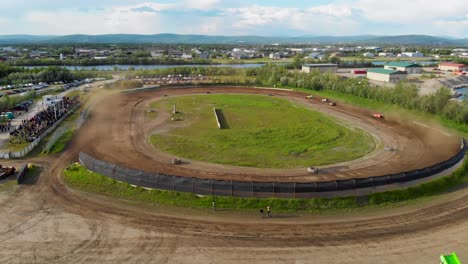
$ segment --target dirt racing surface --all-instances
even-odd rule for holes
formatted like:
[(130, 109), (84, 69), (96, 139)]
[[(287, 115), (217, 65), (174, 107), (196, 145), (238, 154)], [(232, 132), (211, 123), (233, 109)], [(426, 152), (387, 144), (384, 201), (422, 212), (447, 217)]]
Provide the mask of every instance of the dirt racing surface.
[[(273, 89), (216, 87), (218, 88), (189, 88), (179, 89), (171, 88), (131, 94), (114, 95), (103, 100), (96, 104), (87, 123), (77, 139), (82, 151), (98, 159), (134, 169), (150, 172), (157, 172), (171, 175), (228, 180), (265, 181), (294, 181), (298, 182), (317, 181), (370, 177), (421, 169), (448, 159), (455, 155), (460, 150), (460, 138), (435, 127), (410, 120), (392, 118), (376, 119), (372, 117), (372, 112), (347, 105), (330, 106), (316, 98), (312, 100), (305, 98), (305, 93)], [(271, 96), (279, 96), (299, 103), (332, 116), (345, 125), (361, 129), (373, 136), (379, 147), (373, 152), (357, 160), (321, 167), (319, 174), (308, 174), (306, 168), (286, 169), (262, 169), (222, 165), (183, 159), (185, 164), (177, 166), (171, 165), (170, 161), (177, 157), (161, 152), (148, 143), (148, 136), (155, 131), (168, 119), (170, 113), (159, 111), (156, 120), (149, 120), (144, 117), (149, 103), (168, 96), (184, 95), (205, 92), (216, 93), (240, 93), (263, 94)], [(383, 146), (392, 146), (396, 151), (386, 151)]]
[[(120, 163), (130, 166), (135, 159), (125, 160), (135, 155), (146, 157), (147, 169), (158, 168), (158, 162), (137, 147), (131, 150), (127, 147), (140, 146), (137, 141), (127, 144), (127, 140), (145, 131), (134, 127), (133, 114), (127, 117), (121, 107), (138, 113), (138, 104), (153, 98), (154, 92), (129, 96), (129, 101), (116, 98), (108, 101), (114, 108), (109, 111), (97, 104), (88, 124), (82, 128), (65, 153), (48, 158), (36, 159), (31, 162), (43, 165), (43, 173), (36, 179), (29, 179), (26, 184), (13, 190), (0, 192), (0, 263), (201, 263), (360, 263), (437, 263), (440, 254), (456, 251), (462, 261), (468, 258), (468, 191), (463, 189), (428, 202), (407, 207), (375, 212), (369, 211), (361, 214), (320, 216), (295, 214), (276, 214), (273, 207), (273, 218), (261, 219), (257, 212), (240, 212), (200, 210), (134, 203), (71, 190), (66, 187), (61, 176), (62, 170), (75, 160), (79, 151), (86, 150), (96, 151), (92, 144), (110, 147), (109, 151), (115, 151), (106, 158), (116, 158), (121, 154)], [(425, 137), (413, 131), (402, 129), (395, 133), (415, 140), (422, 151), (429, 147), (424, 145)], [(377, 123), (370, 119), (363, 123), (393, 131), (395, 126)], [(334, 110), (349, 114), (350, 110), (338, 107)], [(429, 156), (421, 152), (420, 157)], [(442, 144), (429, 140), (438, 146)]]
[(427, 204), (383, 212), (345, 216), (312, 216), (296, 214), (275, 214), (274, 209), (272, 218), (262, 220), (256, 212), (238, 213), (232, 212), (175, 208), (156, 205), (142, 205), (70, 190), (61, 181), (61, 171), (73, 157), (72, 152), (47, 161), (38, 161), (44, 164), (44, 171), (37, 181), (33, 181), (14, 191), (0, 193), (0, 238), (2, 249), (0, 253), (0, 263), (202, 263), (405, 263), (436, 263), (439, 254), (456, 251), (462, 260), (468, 258), (468, 194), (466, 190), (445, 196)]

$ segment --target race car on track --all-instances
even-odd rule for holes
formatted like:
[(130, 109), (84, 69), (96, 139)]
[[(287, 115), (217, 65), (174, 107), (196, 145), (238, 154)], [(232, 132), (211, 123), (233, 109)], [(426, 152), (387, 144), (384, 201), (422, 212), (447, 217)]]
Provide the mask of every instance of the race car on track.
[(378, 118), (379, 119), (384, 118), (384, 115), (380, 113), (374, 113), (373, 116), (374, 118)]

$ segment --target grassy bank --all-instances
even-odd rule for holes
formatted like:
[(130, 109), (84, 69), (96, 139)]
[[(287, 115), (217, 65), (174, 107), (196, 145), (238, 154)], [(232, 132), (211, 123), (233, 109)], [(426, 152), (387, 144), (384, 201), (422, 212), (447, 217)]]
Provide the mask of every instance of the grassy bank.
[[(303, 106), (278, 97), (255, 95), (227, 95), (211, 94), (209, 95), (194, 95), (171, 98), (155, 102), (150, 107), (156, 109), (164, 109), (169, 113), (175, 103), (180, 111), (177, 122), (166, 120), (170, 129), (163, 133), (159, 133), (150, 137), (150, 142), (159, 149), (185, 158), (229, 165), (270, 168), (282, 168), (305, 167), (312, 164), (316, 166), (351, 160), (361, 157), (375, 149), (375, 144), (371, 137), (363, 131), (356, 129), (351, 129), (337, 123), (334, 119), (319, 112), (308, 109)], [(226, 129), (218, 129), (213, 112), (213, 106), (222, 111)]]
[(75, 132), (75, 129), (68, 129), (64, 134), (59, 137), (56, 141), (50, 148), (50, 149), (47, 154), (55, 154), (63, 151), (68, 143), (72, 138)]
[(308, 212), (322, 212), (334, 210), (346, 210), (364, 208), (386, 207), (406, 204), (410, 202), (415, 202), (441, 194), (452, 190), (458, 185), (468, 182), (468, 162), (466, 159), (462, 166), (450, 175), (418, 186), (400, 190), (378, 193), (360, 197), (335, 198), (327, 199), (323, 198), (301, 199), (284, 199), (272, 198), (268, 199), (250, 198), (223, 197), (207, 196), (199, 196), (187, 193), (156, 190), (149, 190), (139, 187), (133, 187), (126, 183), (122, 183), (95, 173), (89, 171), (81, 165), (76, 164), (72, 166), (64, 172), (64, 177), (67, 184), (73, 188), (88, 192), (112, 196), (113, 197), (145, 202), (186, 207), (205, 208), (210, 208), (212, 201), (216, 201), (217, 208), (233, 210), (256, 210), (269, 205), (277, 212), (303, 211)]
[(17, 186), (17, 180), (12, 177), (9, 178), (4, 180), (1, 180), (0, 183), (0, 192), (3, 192), (12, 190), (15, 187), (13, 186)]

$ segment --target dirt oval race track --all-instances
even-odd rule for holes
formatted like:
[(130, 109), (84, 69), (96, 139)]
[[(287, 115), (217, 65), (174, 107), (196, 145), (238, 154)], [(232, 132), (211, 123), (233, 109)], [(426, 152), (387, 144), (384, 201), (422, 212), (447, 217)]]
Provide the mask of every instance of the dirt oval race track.
[[(464, 189), (416, 205), (376, 212), (368, 211), (359, 214), (322, 216), (318, 215), (276, 214), (273, 207), (273, 218), (261, 219), (256, 212), (239, 212), (199, 210), (142, 204), (71, 190), (63, 183), (62, 171), (72, 160), (76, 160), (78, 152), (90, 145), (81, 145), (90, 141), (95, 130), (89, 125), (98, 116), (94, 115), (89, 124), (83, 127), (65, 152), (57, 156), (32, 160), (43, 167), (43, 171), (37, 179), (31, 179), (24, 185), (9, 191), (0, 191), (0, 263), (153, 263), (285, 263), (289, 264), (314, 263), (348, 263), (359, 264), (382, 263), (407, 263), (418, 264), (437, 263), (440, 254), (456, 251), (463, 262), (468, 259), (468, 191)], [(109, 136), (116, 127), (111, 125), (107, 129)], [(123, 102), (114, 100), (119, 106), (124, 106)], [(14, 161), (19, 165), (27, 161)], [(102, 138), (95, 138), (95, 143)]]
[[(82, 151), (98, 159), (133, 169), (182, 176), (210, 179), (267, 182), (265, 181), (297, 182), (326, 181), (370, 177), (421, 169), (453, 157), (460, 149), (460, 138), (437, 128), (413, 121), (388, 117), (384, 119), (376, 119), (372, 117), (372, 112), (347, 105), (330, 106), (317, 98), (310, 100), (305, 98), (305, 93), (275, 89), (218, 87), (216, 88), (188, 88), (178, 89), (172, 88), (120, 95), (115, 95), (103, 100), (95, 106), (88, 121), (78, 139)], [(361, 129), (370, 134), (379, 146), (376, 150), (360, 159), (322, 167), (319, 174), (308, 174), (306, 168), (286, 169), (263, 169), (220, 165), (184, 159), (185, 164), (178, 166), (170, 165), (170, 160), (177, 157), (159, 151), (148, 143), (148, 136), (162, 127), (171, 114), (158, 109), (158, 116), (155, 121), (144, 118), (149, 103), (162, 98), (208, 92), (213, 93), (229, 93), (262, 94), (282, 97), (334, 117), (344, 125)], [(397, 151), (386, 151), (382, 146), (392, 146)]]

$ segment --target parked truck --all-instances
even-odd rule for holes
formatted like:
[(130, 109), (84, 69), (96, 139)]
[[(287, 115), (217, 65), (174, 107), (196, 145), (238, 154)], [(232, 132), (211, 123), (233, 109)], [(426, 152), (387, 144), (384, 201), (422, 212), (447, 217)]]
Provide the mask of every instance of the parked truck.
[(352, 72), (352, 74), (357, 74), (355, 75), (360, 74), (367, 74), (367, 71), (365, 70), (357, 69), (353, 69)]

